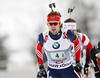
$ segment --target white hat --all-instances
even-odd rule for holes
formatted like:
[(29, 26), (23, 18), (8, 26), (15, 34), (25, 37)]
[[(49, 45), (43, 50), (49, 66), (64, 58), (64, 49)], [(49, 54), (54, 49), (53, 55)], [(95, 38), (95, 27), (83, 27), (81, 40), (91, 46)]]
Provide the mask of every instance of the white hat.
[(69, 22), (67, 23), (63, 23), (63, 28), (65, 31), (68, 30), (76, 30), (77, 28), (76, 23), (74, 22)]

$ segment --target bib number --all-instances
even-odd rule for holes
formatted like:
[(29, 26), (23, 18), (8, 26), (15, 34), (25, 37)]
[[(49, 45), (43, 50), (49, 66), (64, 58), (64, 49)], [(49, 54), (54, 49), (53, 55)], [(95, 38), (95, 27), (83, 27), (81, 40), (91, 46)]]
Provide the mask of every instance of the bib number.
[(50, 53), (51, 59), (56, 60), (61, 60), (65, 58), (65, 52), (63, 51), (61, 52), (52, 52)]

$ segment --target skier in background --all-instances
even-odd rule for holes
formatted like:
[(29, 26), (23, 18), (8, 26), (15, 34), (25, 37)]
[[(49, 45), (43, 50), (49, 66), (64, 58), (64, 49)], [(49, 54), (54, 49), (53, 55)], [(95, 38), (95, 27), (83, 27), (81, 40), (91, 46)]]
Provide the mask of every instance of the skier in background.
[[(90, 41), (86, 34), (81, 33), (77, 32), (77, 25), (76, 25), (76, 21), (73, 19), (72, 18), (69, 18), (64, 21), (64, 24), (63, 26), (65, 31), (69, 30), (74, 31), (75, 34), (77, 35), (81, 43), (81, 58), (82, 58), (82, 63), (83, 65), (82, 66), (84, 68), (84, 74), (86, 74), (87, 76), (89, 76), (89, 65), (90, 65), (90, 51), (92, 49), (92, 45)], [(73, 58), (75, 54), (75, 52), (74, 52), (74, 48), (73, 51), (72, 51), (71, 56), (72, 56), (72, 62), (74, 67), (75, 66), (75, 61), (74, 61), (74, 58)], [(86, 53), (83, 52), (83, 47), (85, 46), (85, 49), (86, 49)], [(85, 56), (87, 56), (85, 57)], [(85, 54), (86, 54), (86, 55)], [(86, 58), (86, 59), (85, 59)], [(76, 70), (77, 71), (77, 70)], [(87, 77), (88, 78), (88, 77)]]
[(98, 78), (100, 78), (100, 40), (97, 45), (93, 47), (90, 53), (91, 55), (91, 59), (94, 66), (95, 73), (95, 77)]

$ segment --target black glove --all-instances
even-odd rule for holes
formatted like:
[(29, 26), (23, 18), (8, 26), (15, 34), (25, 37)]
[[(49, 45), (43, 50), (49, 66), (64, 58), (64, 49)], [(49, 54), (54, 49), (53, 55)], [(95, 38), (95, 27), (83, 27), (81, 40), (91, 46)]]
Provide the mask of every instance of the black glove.
[(81, 72), (82, 68), (81, 63), (80, 65), (80, 61), (76, 61), (76, 67), (75, 65), (74, 70), (77, 72)]
[(88, 75), (88, 71), (90, 67), (89, 68), (89, 63), (86, 63), (84, 67), (84, 74)]
[(97, 51), (98, 54), (100, 51), (100, 42), (97, 42), (99, 43), (95, 46), (94, 47)]
[(43, 68), (45, 67), (40, 67), (40, 70), (37, 75), (37, 78), (42, 78), (43, 77), (47, 78), (47, 73), (45, 69)]
[(96, 78), (100, 78), (100, 71), (96, 71), (98, 72), (95, 72), (95, 76)]
[(98, 43), (98, 49), (100, 53), (100, 40)]

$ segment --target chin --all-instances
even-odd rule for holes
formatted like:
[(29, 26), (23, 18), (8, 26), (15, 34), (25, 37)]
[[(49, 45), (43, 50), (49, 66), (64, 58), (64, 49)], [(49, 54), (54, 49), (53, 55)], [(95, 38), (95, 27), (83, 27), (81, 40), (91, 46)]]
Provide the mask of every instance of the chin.
[(58, 33), (55, 31), (53, 31), (54, 36), (56, 34)]

